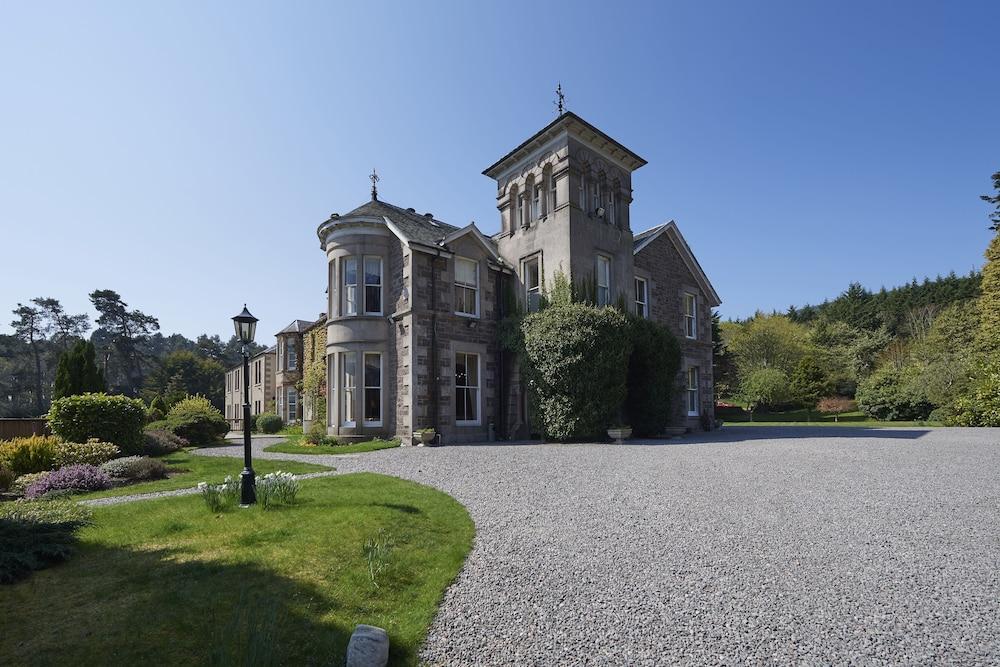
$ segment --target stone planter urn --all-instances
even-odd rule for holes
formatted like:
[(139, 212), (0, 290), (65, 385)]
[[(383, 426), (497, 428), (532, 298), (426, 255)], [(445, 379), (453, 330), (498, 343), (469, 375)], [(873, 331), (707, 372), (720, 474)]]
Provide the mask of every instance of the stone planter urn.
[(424, 429), (426, 430), (414, 431), (413, 436), (414, 442), (419, 446), (424, 446), (432, 443), (435, 439), (436, 433), (433, 429)]
[(623, 440), (630, 438), (632, 433), (632, 428), (628, 426), (624, 426), (620, 427), (614, 427), (607, 430), (608, 437), (614, 440), (616, 444), (623, 444)]

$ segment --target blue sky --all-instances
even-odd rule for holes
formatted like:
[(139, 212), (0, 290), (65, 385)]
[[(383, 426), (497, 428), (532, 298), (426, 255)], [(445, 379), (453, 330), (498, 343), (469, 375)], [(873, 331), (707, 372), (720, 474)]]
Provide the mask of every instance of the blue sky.
[(258, 335), (273, 333), (295, 318), (312, 318), (324, 308), (325, 264), (314, 230), (332, 212), (347, 212), (368, 199), (367, 173), (378, 167), (382, 198), (461, 226), (474, 219), (487, 233), (498, 229), (494, 185), (479, 172), (554, 117), (553, 88), (561, 80), (570, 108), (650, 161), (634, 177), (633, 227), (637, 230), (675, 219), (724, 300), (724, 318), (831, 298), (855, 280), (873, 288), (980, 266), (989, 235), (983, 195), (1000, 163), (1000, 88), (995, 81), (997, 2), (929, 3), (770, 2), (594, 3), (379, 3), (8, 3), (0, 12), (0, 239), (0, 310), (37, 296), (59, 297), (71, 312), (89, 311), (89, 291), (114, 288), (132, 305), (158, 317), (165, 332), (231, 334), (230, 318), (246, 303), (262, 321)]

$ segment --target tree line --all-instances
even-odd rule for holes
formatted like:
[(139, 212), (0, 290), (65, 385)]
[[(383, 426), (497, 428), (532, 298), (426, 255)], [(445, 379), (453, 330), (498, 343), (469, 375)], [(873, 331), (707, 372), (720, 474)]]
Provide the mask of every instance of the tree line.
[[(57, 298), (35, 297), (13, 309), (13, 334), (0, 335), (0, 417), (31, 417), (46, 414), (53, 397), (101, 388), (111, 393), (143, 398), (149, 403), (159, 396), (167, 405), (190, 394), (202, 394), (221, 410), (224, 406), (224, 370), (241, 362), (241, 346), (235, 335), (224, 341), (217, 335), (202, 334), (193, 341), (180, 334), (163, 335), (156, 317), (129, 306), (115, 290), (104, 289), (91, 292), (88, 297), (99, 315), (92, 324), (88, 315), (67, 313)], [(252, 354), (262, 350), (262, 346), (254, 344)]]
[(937, 420), (964, 425), (1000, 425), (1000, 242), (1000, 171), (992, 175), (995, 193), (981, 198), (993, 207), (989, 217), (994, 237), (985, 253), (987, 261), (982, 272), (943, 276), (872, 292), (853, 282), (839, 297), (815, 306), (790, 307), (785, 313), (760, 313), (747, 320), (714, 321), (716, 387), (719, 399), (734, 399), (750, 410), (798, 407), (813, 408), (826, 398), (828, 404), (847, 405), (839, 399), (856, 399), (858, 407), (870, 416), (885, 420)]

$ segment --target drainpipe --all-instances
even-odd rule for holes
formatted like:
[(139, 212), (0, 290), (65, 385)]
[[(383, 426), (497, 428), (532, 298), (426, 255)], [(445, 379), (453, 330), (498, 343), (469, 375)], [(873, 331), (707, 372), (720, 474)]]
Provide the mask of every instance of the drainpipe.
[[(496, 409), (496, 422), (495, 427), (500, 438), (507, 439), (506, 422), (506, 386), (505, 379), (506, 371), (504, 363), (505, 359), (503, 346), (498, 339), (497, 344), (497, 358), (496, 362), (497, 372), (498, 399)], [(503, 278), (503, 271), (497, 271), (496, 286), (496, 309), (498, 326), (506, 315), (504, 311)]]
[(430, 301), (431, 329), (430, 333), (431, 347), (429, 356), (430, 374), (430, 397), (432, 428), (438, 431), (439, 399), (438, 392), (440, 379), (437, 358), (437, 335), (436, 331), (437, 315), (437, 302), (436, 297), (437, 281), (436, 276), (437, 266), (437, 260), (440, 256), (440, 250), (431, 259), (431, 292)]

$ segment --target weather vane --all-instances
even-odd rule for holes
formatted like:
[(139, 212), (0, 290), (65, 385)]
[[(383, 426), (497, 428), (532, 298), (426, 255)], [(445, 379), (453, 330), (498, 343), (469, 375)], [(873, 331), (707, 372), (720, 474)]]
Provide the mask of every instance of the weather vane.
[(561, 116), (564, 112), (564, 95), (561, 88), (561, 82), (559, 82), (557, 86), (556, 95), (557, 93), (557, 101), (552, 102), (557, 106), (559, 116)]
[(369, 178), (372, 184), (371, 195), (373, 200), (377, 200), (377, 183), (380, 179), (376, 172), (374, 168)]

